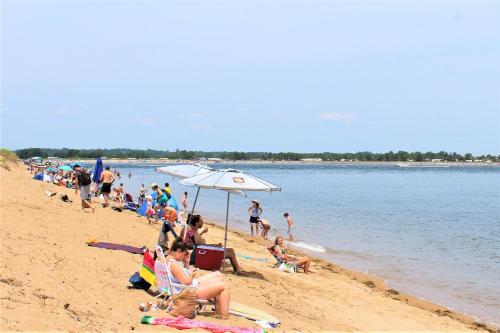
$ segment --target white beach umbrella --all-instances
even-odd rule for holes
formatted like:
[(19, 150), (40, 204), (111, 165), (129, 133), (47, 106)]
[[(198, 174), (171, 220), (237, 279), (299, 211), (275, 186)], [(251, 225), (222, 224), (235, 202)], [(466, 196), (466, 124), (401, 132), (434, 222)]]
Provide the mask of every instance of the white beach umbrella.
[[(157, 172), (167, 174), (179, 178), (183, 179), (202, 175), (216, 170), (206, 165), (202, 164), (177, 164), (175, 165), (160, 167), (155, 169)], [(199, 193), (200, 187), (198, 187), (193, 205), (191, 211), (191, 216), (194, 212), (194, 211)], [(229, 192), (242, 196), (246, 196), (246, 194), (242, 191), (235, 190)]]
[[(268, 192), (277, 191), (281, 191), (281, 188), (260, 178), (251, 175), (235, 169), (225, 169), (212, 171), (185, 179), (181, 180), (179, 183), (183, 185), (191, 186), (195, 186), (199, 188), (214, 189), (229, 191), (263, 191)], [(228, 217), (229, 210), (230, 193), (228, 192), (227, 197), (227, 201), (225, 227), (224, 248), (224, 254), (226, 249), (227, 241)]]
[(157, 168), (156, 171), (160, 173), (164, 173), (169, 175), (183, 179), (206, 173), (216, 170), (212, 168), (202, 164), (181, 164), (179, 165), (173, 165), (162, 167)]

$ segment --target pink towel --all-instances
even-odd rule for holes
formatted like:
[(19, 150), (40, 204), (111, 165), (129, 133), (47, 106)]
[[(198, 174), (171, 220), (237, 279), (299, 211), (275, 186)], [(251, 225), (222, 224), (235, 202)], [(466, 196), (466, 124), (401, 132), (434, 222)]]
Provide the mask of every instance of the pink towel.
[(236, 333), (260, 333), (265, 332), (262, 328), (249, 328), (233, 326), (226, 326), (212, 323), (204, 322), (192, 319), (188, 319), (181, 316), (174, 318), (157, 318), (148, 316), (144, 316), (141, 320), (141, 323), (145, 324), (158, 325), (164, 325), (175, 328), (180, 329), (185, 329), (200, 328), (205, 329), (214, 333), (223, 333), (227, 332)]

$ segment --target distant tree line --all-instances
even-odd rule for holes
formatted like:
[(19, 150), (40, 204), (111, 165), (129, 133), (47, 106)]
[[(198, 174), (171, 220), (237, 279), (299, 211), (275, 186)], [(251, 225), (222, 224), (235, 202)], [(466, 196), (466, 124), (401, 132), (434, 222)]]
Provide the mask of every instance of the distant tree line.
[(316, 153), (307, 153), (285, 152), (276, 153), (266, 152), (229, 152), (225, 151), (217, 152), (190, 151), (177, 149), (175, 151), (127, 149), (76, 149), (64, 148), (60, 149), (44, 148), (30, 148), (26, 149), (20, 149), (15, 151), (20, 158), (26, 158), (38, 156), (45, 158), (52, 156), (61, 158), (78, 159), (102, 157), (123, 159), (128, 158), (144, 159), (149, 158), (187, 159), (214, 158), (218, 158), (226, 160), (241, 160), (298, 161), (304, 159), (321, 159), (325, 161), (393, 161), (397, 162), (412, 161), (429, 161), (435, 159), (446, 161), (489, 160), (493, 162), (500, 162), (500, 155), (496, 156), (491, 154), (478, 156), (473, 156), (470, 152), (463, 155), (453, 152), (408, 152), (404, 151), (381, 153), (364, 152), (350, 153), (334, 153), (330, 152)]

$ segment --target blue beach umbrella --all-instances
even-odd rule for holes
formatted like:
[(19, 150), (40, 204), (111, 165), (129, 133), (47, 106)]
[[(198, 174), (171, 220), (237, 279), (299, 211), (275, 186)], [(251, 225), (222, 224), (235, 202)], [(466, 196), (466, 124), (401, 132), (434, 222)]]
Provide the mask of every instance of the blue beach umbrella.
[(67, 165), (62, 165), (64, 166), (59, 166), (59, 169), (65, 171), (71, 171), (72, 169), (71, 167)]
[(100, 179), (101, 174), (103, 170), (103, 166), (101, 157), (98, 157), (95, 164), (92, 177), (92, 181), (95, 183), (98, 183)]

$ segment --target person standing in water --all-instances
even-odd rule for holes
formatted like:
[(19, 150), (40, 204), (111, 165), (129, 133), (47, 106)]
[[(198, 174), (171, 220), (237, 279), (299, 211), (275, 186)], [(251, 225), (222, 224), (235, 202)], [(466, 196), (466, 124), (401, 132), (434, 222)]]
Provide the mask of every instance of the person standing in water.
[(142, 204), (146, 198), (146, 189), (144, 185), (145, 184), (141, 184), (141, 186), (139, 190), (139, 202), (141, 206)]
[(128, 174), (128, 178), (131, 178), (132, 176), (132, 172), (129, 172)]
[(285, 217), (288, 226), (287, 235), (290, 241), (293, 241), (294, 239), (294, 222), (288, 212), (285, 212), (284, 215), (284, 219)]
[(259, 221), (259, 217), (262, 213), (263, 211), (258, 201), (256, 200), (252, 200), (251, 203), (251, 207), (248, 208), (248, 212), (250, 215), (250, 221), (249, 219), (250, 224), (251, 234), (253, 237), (254, 233), (254, 225), (255, 227), (255, 231), (257, 236), (259, 233), (258, 225)]
[(188, 193), (186, 192), (185, 191), (182, 199), (183, 213), (184, 215), (188, 210)]

